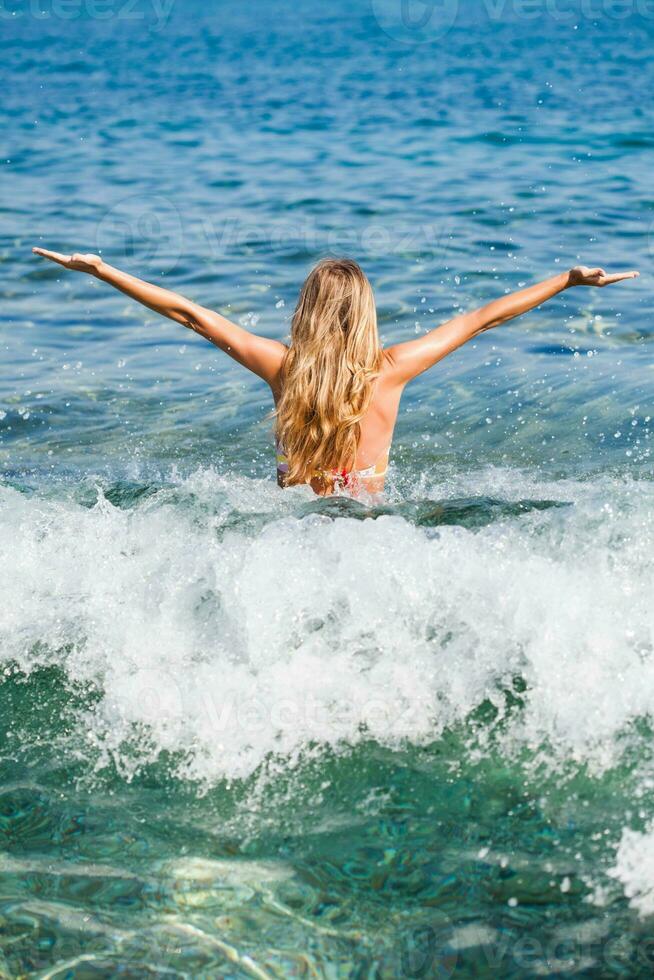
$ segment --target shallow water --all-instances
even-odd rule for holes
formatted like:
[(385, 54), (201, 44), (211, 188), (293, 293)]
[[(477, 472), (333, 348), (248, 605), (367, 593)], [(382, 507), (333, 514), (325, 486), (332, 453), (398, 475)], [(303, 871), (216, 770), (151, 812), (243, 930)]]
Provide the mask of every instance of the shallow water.
[[(0, 406), (0, 976), (404, 977), (651, 976), (654, 902), (654, 688), (651, 247), (652, 19), (643, 3), (622, 18), (610, 4), (546, 4), (536, 19), (520, 4), (448, 4), (426, 27), (401, 25), (395, 4), (275, 4), (138, 6), (46, 6), (2, 8)], [(415, 336), (451, 314), (579, 261), (641, 268), (641, 280), (608, 290), (574, 291), (472, 345), (415, 383), (402, 401), (387, 495), (381, 500), (317, 499), (307, 490), (276, 488), (266, 390), (202, 340), (137, 308), (99, 283), (38, 263), (28, 252), (35, 245), (99, 251), (112, 263), (166, 283), (270, 336), (284, 337), (299, 283), (313, 261), (328, 252), (353, 254), (372, 276), (385, 341)]]

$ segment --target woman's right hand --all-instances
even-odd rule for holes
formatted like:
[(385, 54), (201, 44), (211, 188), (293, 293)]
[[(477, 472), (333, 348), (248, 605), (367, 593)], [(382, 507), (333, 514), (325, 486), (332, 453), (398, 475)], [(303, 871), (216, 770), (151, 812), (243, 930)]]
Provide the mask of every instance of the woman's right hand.
[(75, 253), (71, 255), (67, 255), (37, 247), (33, 247), (33, 253), (61, 265), (65, 268), (90, 274), (97, 275), (102, 264), (102, 257), (92, 254), (85, 254)]

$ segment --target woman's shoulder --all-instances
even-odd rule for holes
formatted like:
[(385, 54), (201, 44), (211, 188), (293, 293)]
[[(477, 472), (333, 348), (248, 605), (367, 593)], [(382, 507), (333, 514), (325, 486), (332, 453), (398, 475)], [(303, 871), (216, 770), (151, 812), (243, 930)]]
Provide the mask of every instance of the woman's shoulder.
[(379, 376), (379, 380), (383, 386), (391, 385), (392, 386), (399, 380), (400, 372), (398, 369), (398, 349), (400, 345), (394, 345), (387, 348), (383, 348)]

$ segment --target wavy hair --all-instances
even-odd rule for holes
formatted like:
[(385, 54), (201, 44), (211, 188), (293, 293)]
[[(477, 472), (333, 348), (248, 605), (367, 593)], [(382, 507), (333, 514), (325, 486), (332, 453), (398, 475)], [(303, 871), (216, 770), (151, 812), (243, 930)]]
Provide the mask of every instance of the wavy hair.
[(286, 484), (306, 483), (330, 470), (351, 468), (355, 464), (360, 436), (360, 423), (370, 404), (381, 364), (382, 353), (378, 335), (375, 301), (369, 281), (357, 263), (348, 259), (324, 259), (312, 270), (302, 288), (292, 321), (290, 343), (283, 366), (281, 395), (276, 410), (276, 435), (288, 460), (289, 467)]

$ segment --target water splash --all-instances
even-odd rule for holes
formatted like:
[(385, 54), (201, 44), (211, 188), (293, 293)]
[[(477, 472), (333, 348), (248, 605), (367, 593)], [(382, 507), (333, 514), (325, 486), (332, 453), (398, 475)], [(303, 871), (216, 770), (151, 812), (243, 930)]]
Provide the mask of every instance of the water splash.
[[(305, 512), (316, 504), (304, 490), (286, 494), (264, 481), (230, 480), (203, 469), (174, 484), (116, 507), (99, 489), (94, 506), (82, 506), (73, 495), (56, 501), (0, 488), (2, 531), (0, 555), (3, 574), (2, 659), (26, 672), (54, 664), (72, 684), (92, 686), (100, 696), (79, 716), (85, 740), (99, 752), (99, 765), (117, 761), (127, 776), (164, 752), (177, 755), (180, 775), (203, 781), (248, 777), (272, 754), (291, 759), (313, 744), (351, 747), (368, 738), (386, 746), (429, 743), (486, 703), (507, 750), (548, 746), (553, 760), (574, 758), (600, 768), (614, 764), (623, 753), (622, 734), (636, 720), (654, 711), (653, 613), (650, 600), (654, 578), (650, 559), (654, 538), (651, 484), (605, 478), (585, 483), (540, 481), (535, 476), (489, 470), (462, 477), (447, 493), (501, 498), (504, 505), (481, 526), (421, 526), (400, 515), (401, 504), (388, 506), (374, 520)], [(511, 500), (567, 502), (567, 507), (510, 511)], [(517, 688), (521, 707), (506, 718), (506, 692)], [(431, 485), (427, 503), (443, 499), (445, 486)], [(475, 751), (484, 752), (484, 732), (475, 734)]]

